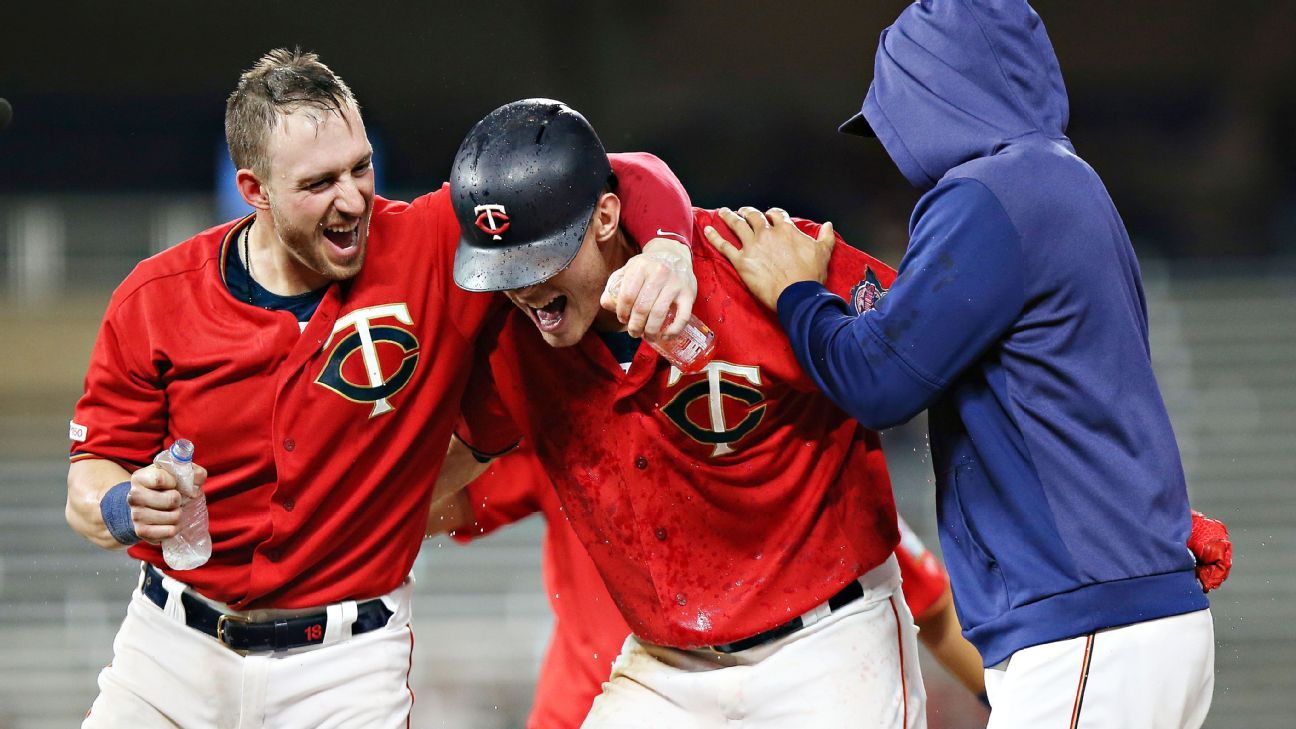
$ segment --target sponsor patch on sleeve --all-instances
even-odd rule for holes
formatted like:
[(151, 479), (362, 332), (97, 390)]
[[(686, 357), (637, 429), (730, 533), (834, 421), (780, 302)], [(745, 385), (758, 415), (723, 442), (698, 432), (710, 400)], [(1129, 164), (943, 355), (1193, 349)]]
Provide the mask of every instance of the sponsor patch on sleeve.
[(862, 314), (875, 308), (883, 296), (887, 293), (887, 289), (882, 288), (875, 274), (870, 267), (866, 266), (864, 278), (852, 288), (850, 299), (857, 314)]
[(85, 442), (87, 438), (87, 427), (70, 420), (69, 423), (69, 439), (76, 442)]

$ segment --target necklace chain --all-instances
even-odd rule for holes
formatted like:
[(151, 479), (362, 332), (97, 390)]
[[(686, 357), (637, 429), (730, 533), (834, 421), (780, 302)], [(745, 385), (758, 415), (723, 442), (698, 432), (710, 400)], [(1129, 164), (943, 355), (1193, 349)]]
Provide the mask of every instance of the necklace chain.
[(250, 231), (252, 227), (250, 223), (242, 232), (242, 244), (248, 281), (245, 292), (248, 304), (253, 304), (255, 281), (249, 247)]

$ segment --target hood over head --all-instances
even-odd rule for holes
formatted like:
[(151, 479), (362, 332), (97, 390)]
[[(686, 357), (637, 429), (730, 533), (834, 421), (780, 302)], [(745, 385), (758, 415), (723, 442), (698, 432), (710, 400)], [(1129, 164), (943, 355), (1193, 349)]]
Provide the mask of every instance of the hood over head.
[(875, 59), (875, 74), (859, 114), (841, 126), (843, 132), (875, 134), (906, 178), (919, 189), (931, 189), (950, 169), (970, 160), (991, 155), (1006, 141), (1037, 133), (1072, 148), (1065, 135), (1069, 111), (1067, 96), (1054, 50), (1039, 16), (1024, 0), (920, 0), (903, 11), (895, 23), (883, 31)]

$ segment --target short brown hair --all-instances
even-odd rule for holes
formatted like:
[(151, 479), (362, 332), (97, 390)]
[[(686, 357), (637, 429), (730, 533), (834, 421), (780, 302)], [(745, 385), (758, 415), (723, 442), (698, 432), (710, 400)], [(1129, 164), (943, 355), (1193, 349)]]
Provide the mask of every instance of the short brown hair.
[(268, 174), (267, 144), (270, 132), (278, 118), (304, 107), (312, 107), (341, 114), (347, 105), (359, 108), (350, 88), (320, 60), (316, 54), (296, 49), (279, 48), (270, 51), (240, 77), (237, 87), (228, 98), (225, 119), (226, 138), (231, 158), (237, 168), (248, 168), (260, 176)]

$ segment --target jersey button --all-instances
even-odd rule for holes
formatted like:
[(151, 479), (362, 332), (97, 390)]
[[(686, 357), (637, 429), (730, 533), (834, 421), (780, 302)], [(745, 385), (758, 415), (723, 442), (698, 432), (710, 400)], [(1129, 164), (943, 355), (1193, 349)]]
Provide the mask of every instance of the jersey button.
[(295, 508), (295, 502), (292, 498), (288, 498), (283, 501), (282, 505), (284, 510), (290, 512)]
[(683, 593), (679, 593), (675, 596), (675, 600), (678, 605), (683, 606), (687, 604), (687, 598)]
[(286, 438), (283, 442), (283, 446), (286, 451), (293, 451), (295, 448), (295, 440), (291, 438)]
[(657, 527), (654, 532), (656, 537), (659, 541), (665, 541), (667, 538), (667, 530), (663, 527)]
[(644, 456), (641, 455), (636, 457), (635, 463), (636, 468), (640, 470), (644, 470), (648, 468), (648, 459)]

